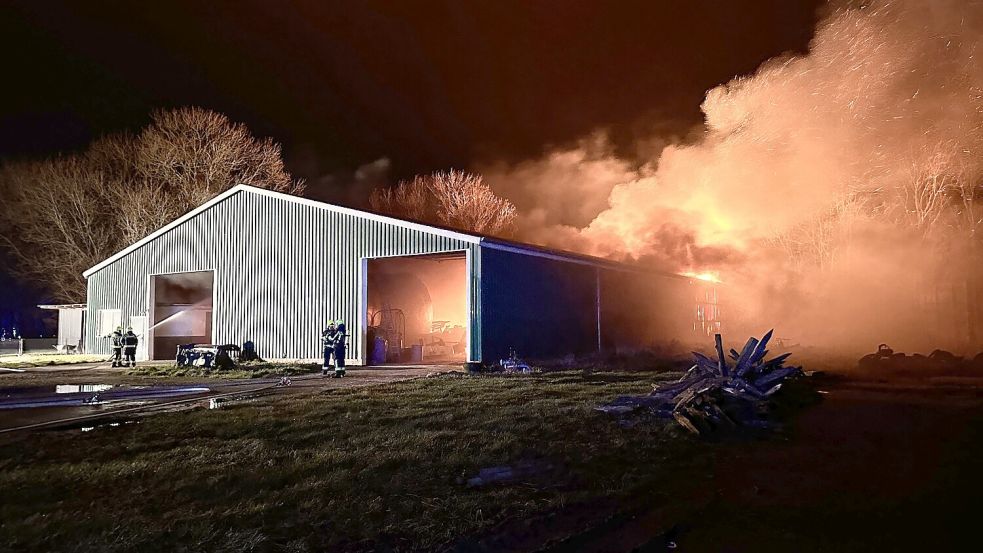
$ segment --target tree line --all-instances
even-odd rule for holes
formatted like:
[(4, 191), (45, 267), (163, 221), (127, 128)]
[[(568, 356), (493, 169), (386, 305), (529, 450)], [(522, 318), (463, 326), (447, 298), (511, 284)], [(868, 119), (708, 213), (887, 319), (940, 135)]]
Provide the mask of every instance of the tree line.
[[(80, 152), (42, 160), (6, 162), (0, 168), (0, 244), (15, 261), (14, 271), (19, 278), (42, 286), (54, 301), (84, 302), (86, 287), (82, 272), (233, 186), (244, 184), (296, 195), (304, 194), (305, 185), (285, 169), (280, 145), (271, 139), (254, 137), (247, 127), (219, 113), (194, 107), (155, 111), (149, 124), (138, 132), (104, 136)], [(477, 175), (453, 170), (422, 176), (374, 191), (368, 201), (373, 209), (390, 215), (482, 233), (508, 235), (515, 229), (516, 207), (496, 194)]]

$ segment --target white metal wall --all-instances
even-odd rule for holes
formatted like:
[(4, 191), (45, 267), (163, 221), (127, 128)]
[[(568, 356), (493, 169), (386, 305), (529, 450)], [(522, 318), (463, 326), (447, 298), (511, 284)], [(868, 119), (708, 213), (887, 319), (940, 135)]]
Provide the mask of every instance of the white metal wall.
[(58, 309), (58, 344), (79, 345), (83, 335), (82, 329), (84, 309), (80, 308), (74, 308), (70, 309)]
[(215, 270), (215, 342), (241, 344), (252, 339), (261, 358), (315, 358), (320, 356), (320, 331), (328, 319), (345, 319), (351, 337), (348, 356), (354, 364), (364, 359), (364, 328), (360, 328), (362, 304), (362, 258), (467, 250), (470, 264), (471, 325), (469, 359), (480, 360), (480, 247), (474, 242), (454, 238), (436, 229), (431, 232), (351, 212), (339, 212), (326, 206), (245, 190), (239, 191), (88, 276), (87, 352), (108, 353), (108, 340), (97, 335), (99, 309), (122, 309), (123, 320), (148, 314), (148, 274)]

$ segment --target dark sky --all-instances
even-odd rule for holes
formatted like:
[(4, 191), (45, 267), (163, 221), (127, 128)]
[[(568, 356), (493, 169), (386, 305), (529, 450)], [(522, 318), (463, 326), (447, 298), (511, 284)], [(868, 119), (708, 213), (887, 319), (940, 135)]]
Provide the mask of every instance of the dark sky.
[(0, 30), (6, 77), (0, 104), (0, 156), (40, 156), (80, 147), (99, 134), (142, 126), (152, 108), (194, 104), (221, 111), (282, 143), (291, 169), (305, 177), (352, 168), (384, 156), (393, 160), (395, 177), (500, 157), (521, 158), (535, 155), (546, 145), (566, 142), (599, 127), (609, 127), (622, 142), (642, 123), (679, 131), (699, 122), (698, 107), (706, 90), (786, 50), (803, 50), (811, 36), (816, 16), (816, 1), (559, 1), (337, 2), (235, 1), (49, 2), (5, 2)]
[(153, 108), (197, 105), (220, 111), (283, 144), (289, 170), (310, 181), (312, 196), (331, 196), (319, 176), (345, 173), (383, 156), (392, 160), (391, 179), (500, 158), (518, 160), (538, 155), (546, 146), (567, 143), (597, 128), (608, 128), (618, 145), (629, 145), (633, 134), (655, 128), (679, 134), (700, 121), (699, 106), (706, 90), (739, 74), (752, 72), (761, 62), (784, 51), (805, 49), (814, 29), (818, 2), (814, 0), (540, 1), (287, 1), (22, 1), (6, 0), (0, 8), (0, 46), (5, 74), (0, 89), (0, 158), (41, 157), (80, 148), (98, 135), (143, 126)]

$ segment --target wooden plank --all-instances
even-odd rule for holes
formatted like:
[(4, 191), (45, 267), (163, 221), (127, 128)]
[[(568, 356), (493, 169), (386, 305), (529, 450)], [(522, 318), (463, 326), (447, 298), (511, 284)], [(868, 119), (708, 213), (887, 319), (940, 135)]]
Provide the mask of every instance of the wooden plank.
[(785, 359), (792, 355), (792, 353), (785, 353), (770, 360), (764, 363), (761, 367), (761, 371), (780, 368)]
[(773, 334), (773, 329), (770, 329), (763, 337), (757, 346), (750, 362), (752, 366), (762, 360), (767, 353), (766, 347)]
[(718, 373), (725, 377), (729, 375), (729, 368), (727, 364), (723, 350), (721, 334), (717, 333), (714, 337), (716, 350), (718, 359)]
[(798, 373), (798, 369), (794, 367), (788, 368), (779, 368), (761, 377), (754, 381), (754, 384), (758, 389), (765, 390), (773, 386), (774, 384)]
[(734, 372), (737, 377), (743, 377), (744, 373), (750, 368), (752, 356), (759, 342), (756, 338), (751, 337), (744, 346)]
[(718, 364), (699, 352), (692, 352), (699, 366), (710, 371), (715, 374), (720, 374), (717, 369)]

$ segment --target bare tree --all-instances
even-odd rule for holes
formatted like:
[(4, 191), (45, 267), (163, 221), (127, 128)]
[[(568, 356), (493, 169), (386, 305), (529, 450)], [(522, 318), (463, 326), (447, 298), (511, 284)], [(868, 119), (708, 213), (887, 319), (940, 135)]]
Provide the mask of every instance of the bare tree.
[(132, 159), (137, 187), (118, 189), (117, 199), (125, 218), (126, 242), (132, 242), (235, 185), (244, 184), (295, 194), (303, 192), (303, 184), (292, 179), (284, 168), (280, 146), (268, 138), (256, 139), (244, 125), (230, 121), (225, 115), (192, 107), (153, 113), (151, 124), (136, 136), (133, 142)]
[(430, 181), (431, 190), (438, 204), (437, 215), (443, 223), (453, 227), (491, 234), (512, 233), (516, 218), (516, 209), (512, 202), (495, 194), (488, 185), (484, 184), (480, 175), (454, 170), (432, 174)]
[(378, 211), (400, 217), (430, 222), (470, 231), (496, 235), (510, 235), (514, 232), (517, 212), (511, 201), (495, 194), (488, 185), (484, 184), (480, 175), (454, 170), (416, 177), (411, 181), (403, 181), (391, 189), (376, 189), (370, 197), (370, 205)]
[(369, 202), (372, 209), (380, 212), (407, 219), (422, 221), (426, 219), (430, 194), (426, 177), (418, 176), (410, 181), (402, 181), (392, 188), (382, 188), (374, 190), (370, 195)]
[(983, 224), (983, 184), (978, 177), (974, 178), (966, 175), (957, 181), (950, 189), (950, 194), (953, 198), (952, 211), (953, 226), (975, 247), (979, 247), (982, 238), (980, 229)]
[(877, 210), (876, 205), (872, 205), (870, 192), (854, 192), (843, 195), (837, 201), (811, 217), (773, 235), (770, 239), (771, 244), (782, 249), (791, 265), (798, 271), (815, 268), (824, 270), (832, 267), (845, 248), (849, 248), (853, 225), (860, 219), (868, 217)]
[(940, 143), (926, 156), (913, 156), (908, 167), (908, 178), (901, 180), (895, 211), (899, 222), (905, 227), (918, 229), (926, 237), (938, 230), (937, 226), (952, 206), (949, 200), (953, 191), (958, 190), (967, 177), (964, 164), (960, 158), (956, 145), (948, 143)]
[(4, 216), (12, 226), (3, 233), (3, 242), (19, 262), (17, 267), (22, 276), (43, 284), (57, 298), (68, 301), (79, 301), (84, 295), (84, 283), (80, 273), (99, 260), (113, 253), (117, 246), (111, 208), (99, 190), (108, 184), (84, 157), (74, 156), (54, 160), (5, 166), (3, 176), (14, 196), (6, 202)]
[(232, 186), (246, 184), (291, 193), (302, 193), (303, 184), (294, 180), (284, 169), (279, 146), (268, 139), (255, 139), (243, 125), (231, 122), (226, 116), (198, 108), (183, 108), (153, 113), (151, 124), (136, 135), (115, 135), (97, 141), (79, 155), (38, 162), (7, 164), (0, 175), (5, 190), (4, 217), (8, 223), (0, 229), (0, 239), (18, 261), (17, 270), (25, 277), (45, 285), (57, 300), (80, 301), (86, 294), (81, 272)]

